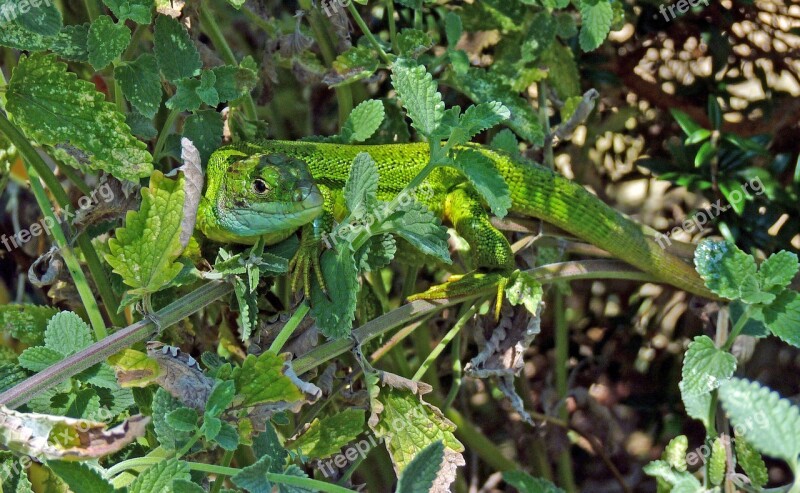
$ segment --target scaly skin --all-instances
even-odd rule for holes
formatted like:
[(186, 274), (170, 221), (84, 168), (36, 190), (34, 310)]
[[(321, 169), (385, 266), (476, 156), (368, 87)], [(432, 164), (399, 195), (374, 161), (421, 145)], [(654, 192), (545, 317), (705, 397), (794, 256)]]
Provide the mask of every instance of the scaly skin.
[[(258, 159), (245, 159), (249, 155), (284, 155), (306, 163), (315, 183), (326, 191), (340, 192), (345, 184), (353, 160), (359, 152), (368, 152), (376, 162), (380, 174), (379, 199), (389, 200), (396, 196), (429, 161), (427, 143), (417, 143), (364, 146), (306, 142), (267, 141), (255, 144), (241, 144), (220, 149), (212, 155), (207, 172), (209, 184), (198, 217), (199, 228), (212, 239), (250, 244), (261, 234), (268, 234), (268, 241), (275, 242), (322, 217), (319, 201), (313, 199), (307, 207), (315, 211), (301, 217), (289, 217), (274, 209), (281, 198), (281, 193), (264, 200), (247, 193), (253, 179), (259, 175), (255, 165)], [(691, 265), (664, 250), (637, 224), (610, 207), (579, 185), (539, 165), (514, 161), (509, 155), (477, 145), (463, 147), (481, 152), (492, 161), (509, 186), (512, 200), (511, 214), (542, 219), (602, 249), (665, 282), (700, 296), (715, 299)], [(423, 201), (435, 214), (452, 223), (457, 230), (472, 246), (480, 267), (507, 269), (512, 263), (506, 238), (493, 228), (475, 193), (461, 174), (450, 168), (436, 168), (424, 182), (434, 194)], [(224, 205), (237, 199), (244, 207), (238, 212), (249, 215), (246, 226), (233, 230)], [(281, 191), (284, 201), (293, 194), (291, 184)], [(328, 204), (325, 211), (332, 214), (332, 206)]]

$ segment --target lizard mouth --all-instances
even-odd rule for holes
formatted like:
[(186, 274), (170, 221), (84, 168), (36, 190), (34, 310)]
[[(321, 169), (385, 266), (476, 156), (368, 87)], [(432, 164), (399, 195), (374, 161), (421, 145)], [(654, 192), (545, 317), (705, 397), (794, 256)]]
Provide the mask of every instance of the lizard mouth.
[(311, 222), (321, 214), (323, 209), (323, 196), (317, 187), (313, 185), (303, 190), (299, 200), (250, 204), (246, 207), (235, 207), (228, 209), (227, 229), (236, 234), (251, 236), (295, 229)]

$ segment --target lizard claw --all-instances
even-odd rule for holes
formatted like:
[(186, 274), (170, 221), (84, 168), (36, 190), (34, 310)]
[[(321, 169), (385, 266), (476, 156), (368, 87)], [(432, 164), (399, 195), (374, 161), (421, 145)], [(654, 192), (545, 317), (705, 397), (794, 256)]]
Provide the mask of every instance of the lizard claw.
[(311, 285), (311, 271), (313, 270), (317, 281), (324, 295), (330, 300), (330, 298), (322, 271), (320, 261), (320, 250), (321, 242), (312, 237), (314, 235), (304, 231), (299, 249), (291, 260), (289, 266), (289, 270), (291, 277), (291, 289), (294, 293), (302, 287), (306, 298), (310, 299)]

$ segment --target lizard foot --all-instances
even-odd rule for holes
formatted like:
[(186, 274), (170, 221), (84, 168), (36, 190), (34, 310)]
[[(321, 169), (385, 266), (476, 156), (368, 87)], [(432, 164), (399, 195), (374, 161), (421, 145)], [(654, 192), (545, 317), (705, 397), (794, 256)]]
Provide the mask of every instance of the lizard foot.
[(326, 284), (323, 275), (320, 263), (320, 254), (321, 242), (313, 237), (313, 234), (307, 234), (304, 230), (300, 245), (289, 265), (289, 270), (291, 278), (291, 291), (295, 292), (302, 287), (305, 295), (310, 300), (311, 286), (311, 271), (313, 270), (321, 289), (327, 298), (329, 298)]
[(462, 275), (453, 275), (444, 283), (432, 286), (426, 291), (408, 297), (408, 301), (425, 299), (427, 300), (448, 298), (466, 295), (473, 295), (477, 296), (495, 294), (496, 298), (495, 309), (495, 319), (499, 318), (502, 301), (505, 288), (511, 276), (509, 272), (501, 271), (486, 272), (475, 271)]

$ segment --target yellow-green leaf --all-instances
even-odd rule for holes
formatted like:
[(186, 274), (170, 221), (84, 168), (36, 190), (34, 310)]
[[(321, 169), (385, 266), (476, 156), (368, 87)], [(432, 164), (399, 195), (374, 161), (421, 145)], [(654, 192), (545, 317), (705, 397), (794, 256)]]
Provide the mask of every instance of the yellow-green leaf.
[(285, 373), (285, 358), (270, 352), (265, 352), (258, 356), (250, 355), (243, 361), (241, 368), (236, 369), (233, 375), (236, 386), (237, 394), (241, 395), (243, 400), (240, 404), (245, 406), (282, 401), (290, 402), (299, 400), (304, 396), (292, 380)]
[(57, 60), (55, 56), (38, 53), (22, 58), (14, 71), (7, 89), (7, 110), (26, 135), (41, 144), (54, 145), (67, 143), (80, 149), (90, 156), (89, 168), (104, 170), (118, 178), (135, 181), (152, 173), (152, 156), (147, 152), (145, 144), (133, 137), (123, 115), (97, 91), (92, 83), (77, 79), (76, 75), (67, 71), (67, 66)]
[(287, 449), (295, 450), (310, 458), (325, 458), (337, 453), (342, 447), (353, 440), (364, 430), (365, 414), (363, 410), (353, 409), (349, 409), (321, 419), (314, 419), (303, 433), (285, 445)]

